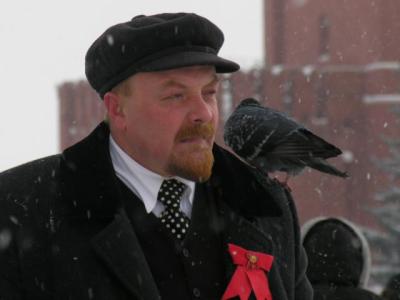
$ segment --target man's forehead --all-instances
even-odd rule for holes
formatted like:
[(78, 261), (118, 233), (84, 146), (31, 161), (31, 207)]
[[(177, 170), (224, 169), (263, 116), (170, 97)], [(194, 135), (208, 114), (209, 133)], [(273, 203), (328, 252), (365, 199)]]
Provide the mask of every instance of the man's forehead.
[(199, 80), (205, 85), (209, 84), (218, 83), (220, 80), (220, 75), (216, 73), (215, 68), (211, 66), (196, 66), (192, 67), (188, 67), (169, 70), (153, 72), (149, 72), (137, 73), (133, 77), (140, 77), (146, 80), (150, 79), (154, 82), (155, 81), (161, 85), (167, 87), (173, 85), (185, 85), (185, 82), (190, 82), (193, 80)]
[[(166, 88), (170, 87), (179, 86), (184, 87), (186, 86), (185, 82), (187, 82), (180, 79), (181, 78), (177, 78), (171, 77), (173, 78), (164, 78), (166, 79), (162, 81), (161, 85)], [(204, 77), (204, 80), (200, 82), (203, 85), (208, 85), (217, 84), (220, 80), (220, 76), (217, 74), (216, 73), (212, 74), (208, 75), (210, 76)], [(186, 81), (189, 82), (190, 82), (190, 80)]]

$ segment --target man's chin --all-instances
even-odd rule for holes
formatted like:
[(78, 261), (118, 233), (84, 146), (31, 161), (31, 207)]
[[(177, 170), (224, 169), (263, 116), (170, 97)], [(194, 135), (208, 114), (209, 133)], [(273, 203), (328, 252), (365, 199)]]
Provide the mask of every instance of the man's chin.
[(177, 155), (172, 158), (168, 168), (170, 173), (180, 177), (188, 179), (197, 182), (202, 182), (206, 181), (210, 178), (212, 171), (212, 167), (214, 162), (214, 158), (211, 149), (203, 150), (196, 149), (195, 151), (192, 151), (188, 154)]

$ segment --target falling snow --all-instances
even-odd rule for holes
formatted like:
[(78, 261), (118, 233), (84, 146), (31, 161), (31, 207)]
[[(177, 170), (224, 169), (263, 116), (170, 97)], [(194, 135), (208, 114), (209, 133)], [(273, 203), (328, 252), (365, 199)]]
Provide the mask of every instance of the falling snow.
[(15, 224), (15, 225), (19, 225), (19, 220), (14, 216), (12, 214), (9, 218), (11, 222)]
[(107, 42), (109, 46), (113, 46), (114, 44), (114, 37), (112, 35), (108, 34), (107, 37)]
[(0, 251), (6, 249), (10, 244), (12, 239), (12, 235), (10, 230), (6, 229), (4, 229), (0, 231)]
[(94, 297), (94, 293), (92, 288), (88, 288), (88, 299), (93, 299)]

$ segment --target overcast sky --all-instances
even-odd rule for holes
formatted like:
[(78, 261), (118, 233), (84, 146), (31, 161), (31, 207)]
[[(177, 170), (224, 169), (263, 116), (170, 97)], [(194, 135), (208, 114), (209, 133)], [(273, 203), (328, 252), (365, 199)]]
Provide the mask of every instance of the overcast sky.
[(0, 82), (1, 92), (0, 101), (1, 107), (0, 130), (0, 171), (27, 161), (53, 154), (58, 152), (58, 111), (56, 87), (64, 81), (74, 81), (84, 78), (84, 55), (91, 43), (108, 27), (113, 24), (126, 21), (139, 14), (186, 11), (201, 14), (217, 24), (224, 32), (226, 41), (221, 51), (221, 55), (239, 62), (243, 67), (250, 67), (262, 63), (262, 0), (247, 1), (209, 0), (194, 1), (190, 0), (83, 0), (36, 0), (14, 0), (0, 6)]

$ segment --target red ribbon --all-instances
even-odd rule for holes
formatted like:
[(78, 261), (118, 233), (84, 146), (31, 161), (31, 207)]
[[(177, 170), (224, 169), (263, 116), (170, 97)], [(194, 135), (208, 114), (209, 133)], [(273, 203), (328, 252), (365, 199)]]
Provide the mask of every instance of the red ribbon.
[(237, 267), (225, 292), (222, 298), (224, 300), (239, 296), (241, 300), (247, 300), (253, 290), (257, 300), (272, 300), (272, 296), (270, 291), (267, 277), (265, 271), (270, 271), (274, 257), (270, 255), (259, 252), (250, 251), (233, 244), (228, 244), (229, 249), (233, 262)]

